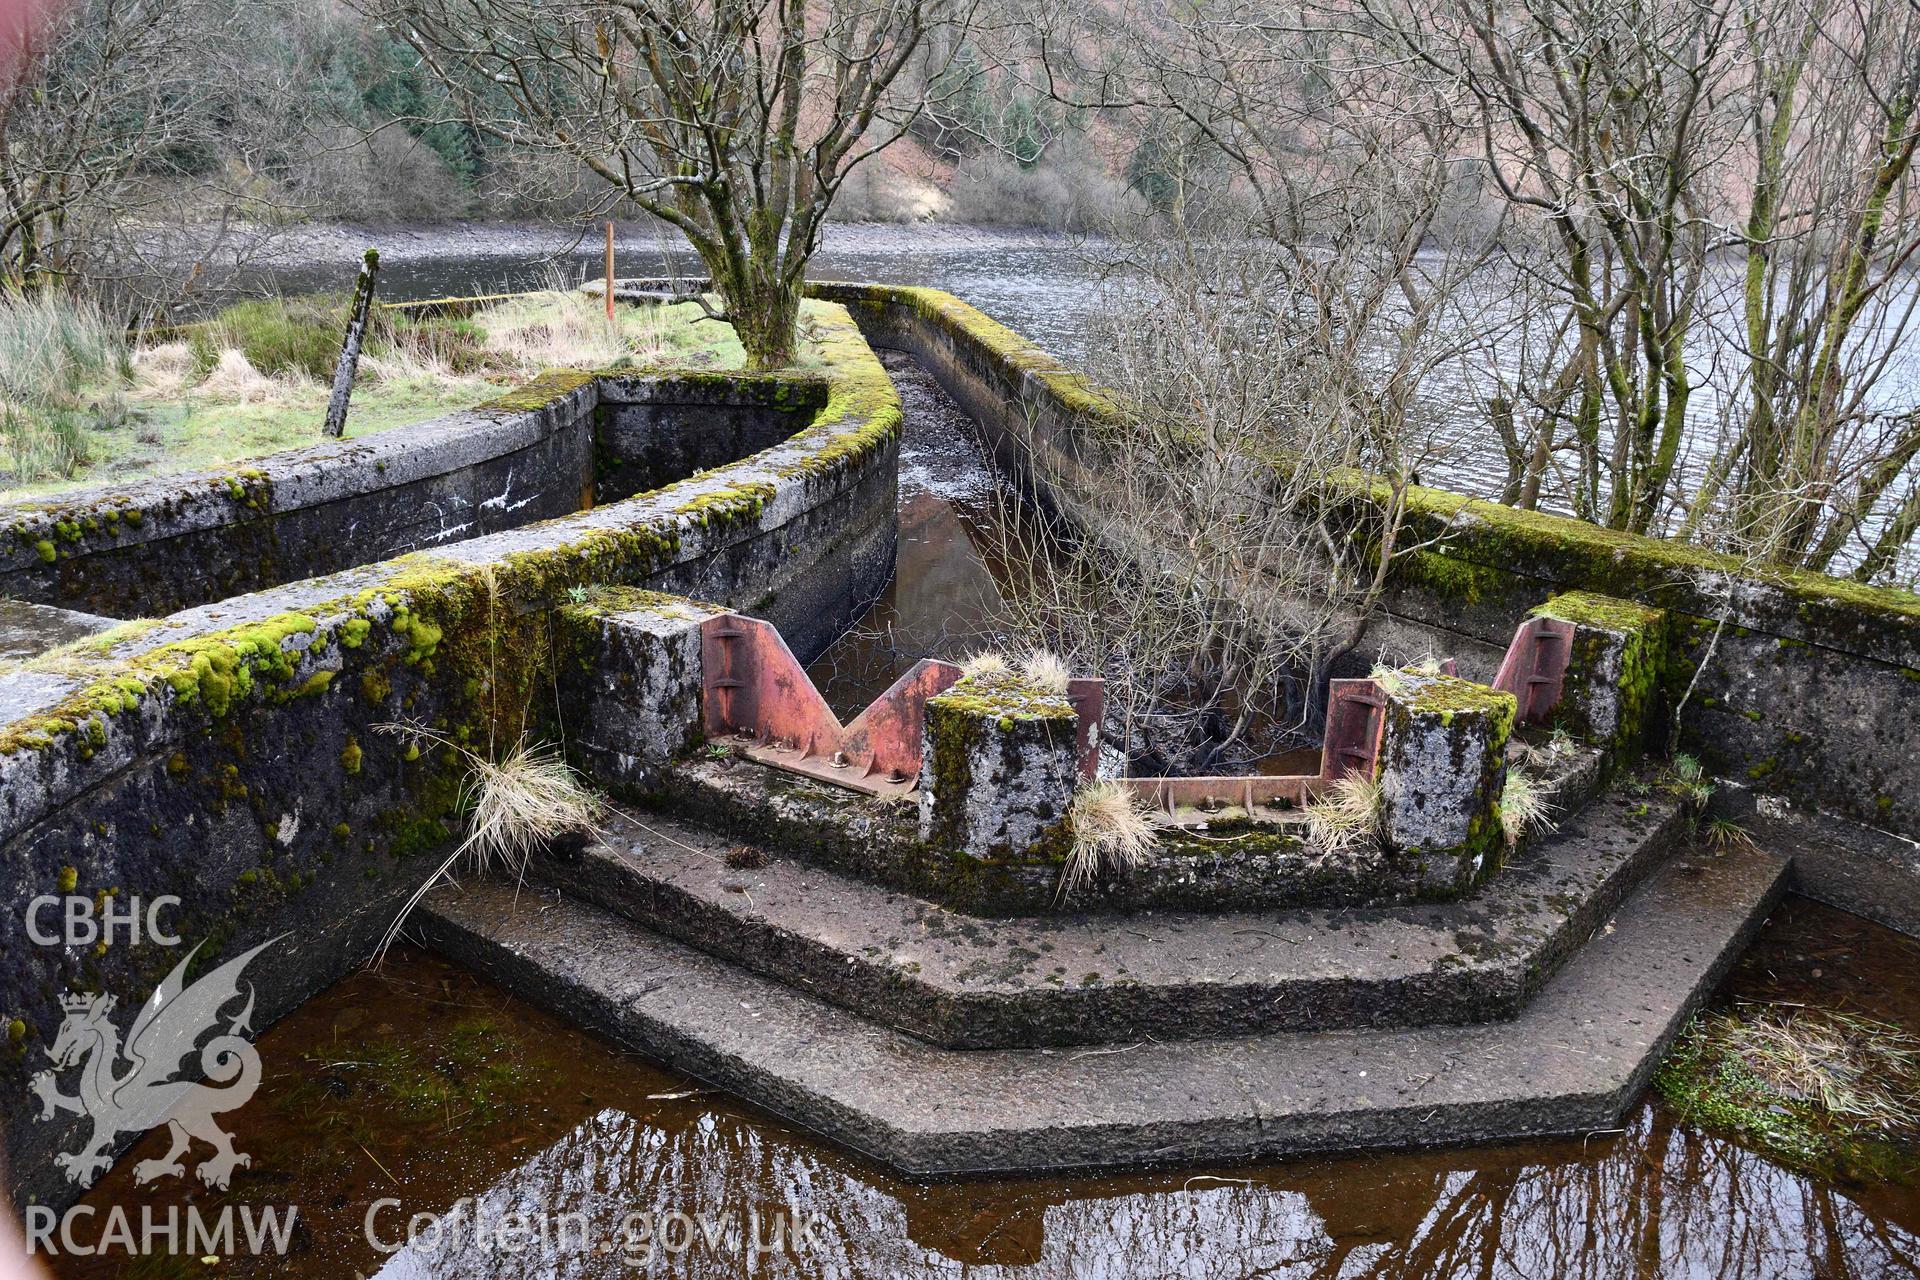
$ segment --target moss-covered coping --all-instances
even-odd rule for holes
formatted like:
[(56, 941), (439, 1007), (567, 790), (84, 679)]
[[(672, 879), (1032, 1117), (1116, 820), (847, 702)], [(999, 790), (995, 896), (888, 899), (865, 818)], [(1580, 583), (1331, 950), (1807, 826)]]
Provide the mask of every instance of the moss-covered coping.
[(996, 720), (1040, 720), (1073, 719), (1077, 714), (1064, 695), (1049, 692), (1034, 685), (1016, 673), (964, 676), (931, 700), (943, 708), (961, 714)]
[[(1786, 567), (1750, 567), (1738, 559), (1677, 542), (1601, 528), (1584, 521), (1511, 507), (1432, 487), (1413, 486), (1406, 492), (1411, 541), (1440, 538), (1439, 553), (1423, 552), (1416, 558), (1440, 576), (1458, 580), (1483, 572), (1504, 581), (1514, 576), (1538, 581), (1535, 599), (1555, 589), (1586, 589), (1704, 618), (1717, 619), (1725, 607), (1727, 583), (1733, 582), (1733, 624), (1910, 668), (1920, 668), (1920, 595)], [(813, 293), (857, 309), (890, 310), (895, 318), (930, 326), (955, 344), (987, 358), (1002, 369), (1010, 392), (1023, 399), (1043, 397), (1093, 430), (1122, 428), (1126, 419), (1110, 392), (1064, 366), (1043, 349), (954, 296), (936, 289), (872, 284), (817, 285)], [(1330, 476), (1342, 490), (1362, 499), (1378, 499), (1378, 488), (1360, 476)]]
[[(1450, 722), (1454, 715), (1464, 713), (1489, 716), (1498, 724), (1502, 720), (1509, 731), (1517, 708), (1516, 698), (1510, 693), (1454, 676), (1417, 671), (1400, 673), (1399, 683), (1390, 693), (1410, 712), (1423, 715), (1437, 715), (1443, 724)], [(1498, 735), (1503, 738), (1507, 735), (1503, 729)]]
[(1635, 602), (1583, 591), (1559, 593), (1533, 610), (1536, 615), (1608, 632), (1627, 634), (1642, 632), (1658, 626), (1663, 618), (1662, 611), (1646, 607)]
[[(0, 723), (0, 842), (80, 795), (110, 773), (183, 733), (196, 732), (242, 709), (325, 693), (346, 655), (377, 633), (397, 637), (409, 664), (430, 663), (474, 639), (455, 630), (480, 596), (503, 602), (521, 616), (566, 603), (573, 588), (638, 584), (779, 527), (860, 484), (875, 466), (889, 465), (901, 426), (900, 404), (891, 382), (843, 309), (826, 305), (816, 317), (817, 347), (826, 371), (826, 402), (793, 437), (742, 460), (627, 500), (558, 519), (183, 611), (161, 621), (127, 624), (0, 675), (0, 705), (11, 717)], [(596, 395), (594, 374), (560, 370), (530, 383), (498, 415), (550, 412), (567, 397)], [(812, 398), (816, 375), (788, 379)]]

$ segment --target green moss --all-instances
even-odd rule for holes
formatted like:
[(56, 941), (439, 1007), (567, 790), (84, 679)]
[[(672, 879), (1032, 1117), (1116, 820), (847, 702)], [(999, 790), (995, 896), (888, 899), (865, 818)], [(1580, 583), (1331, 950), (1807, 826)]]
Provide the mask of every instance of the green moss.
[(1555, 595), (1534, 610), (1535, 614), (1605, 631), (1627, 634), (1638, 633), (1662, 625), (1664, 612), (1631, 601), (1584, 591), (1570, 591)]
[(1423, 713), (1441, 713), (1444, 717), (1456, 712), (1476, 712), (1503, 719), (1510, 728), (1517, 704), (1512, 694), (1457, 677), (1438, 674), (1406, 677), (1403, 682), (1403, 700), (1410, 710)]
[(361, 771), (364, 757), (362, 749), (355, 736), (349, 735), (346, 746), (342, 750), (339, 758), (343, 768), (349, 775), (358, 775)]
[(57, 881), (61, 894), (72, 894), (77, 886), (78, 882), (78, 874), (77, 869), (71, 866), (63, 866), (58, 873)]
[(540, 374), (514, 390), (475, 406), (475, 412), (504, 413), (524, 413), (548, 408), (594, 382), (596, 375), (590, 371), (578, 369), (553, 369)]
[(320, 670), (312, 673), (295, 688), (290, 696), (295, 697), (314, 696), (326, 692), (337, 673), (331, 670)]
[(362, 675), (360, 685), (362, 697), (371, 706), (378, 708), (384, 707), (392, 693), (392, 683), (385, 669), (379, 666), (371, 666)]
[(344, 649), (358, 649), (363, 645), (372, 625), (367, 618), (352, 618), (340, 628), (339, 641)]
[(1502, 570), (1484, 566), (1458, 556), (1448, 555), (1443, 548), (1433, 551), (1415, 551), (1403, 557), (1399, 563), (1398, 572), (1403, 583), (1469, 606), (1480, 603), (1482, 599), (1499, 600), (1513, 586), (1513, 576)]
[(1715, 1021), (1703, 1016), (1690, 1022), (1652, 1078), (1655, 1091), (1678, 1111), (1682, 1120), (1730, 1135), (1788, 1166), (1827, 1177), (1860, 1178), (1876, 1182), (1910, 1182), (1920, 1170), (1920, 1155), (1910, 1143), (1890, 1140), (1885, 1132), (1824, 1110), (1817, 1099), (1783, 1089), (1749, 1063), (1715, 1030)]
[(1063, 695), (1051, 694), (1028, 683), (1014, 673), (990, 677), (964, 677), (930, 701), (939, 703), (944, 710), (984, 720), (1000, 720), (1010, 726), (1013, 720), (1073, 719), (1077, 714)]
[(54, 543), (47, 540), (41, 540), (35, 544), (36, 551), (43, 562), (50, 564), (55, 562), (58, 558), (58, 552)]

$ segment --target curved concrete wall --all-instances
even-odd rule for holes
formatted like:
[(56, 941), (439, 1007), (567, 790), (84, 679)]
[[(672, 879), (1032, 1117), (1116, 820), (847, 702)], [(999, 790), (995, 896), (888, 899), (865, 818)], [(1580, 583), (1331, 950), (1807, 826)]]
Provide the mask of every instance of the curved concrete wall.
[[(1409, 519), (1417, 539), (1441, 538), (1435, 550), (1412, 557), (1398, 577), (1389, 607), (1396, 619), (1429, 628), (1464, 659), (1503, 649), (1517, 620), (1553, 593), (1580, 588), (1638, 600), (1676, 616), (1683, 667), (1670, 675), (1683, 684), (1722, 610), (1732, 607), (1717, 655), (1686, 711), (1685, 737), (1719, 772), (1907, 836), (1920, 835), (1920, 597), (1801, 571), (1750, 572), (1735, 560), (1662, 540), (1607, 531), (1573, 519), (1526, 512), (1427, 487), (1409, 495)], [(911, 351), (980, 424), (1015, 475), (1098, 478), (1101, 434), (1120, 421), (1101, 389), (1022, 337), (947, 293), (900, 287), (820, 285), (814, 294), (845, 304), (874, 344)]]
[(0, 596), (120, 617), (157, 616), (249, 591), (517, 527), (630, 496), (744, 457), (791, 435), (825, 401), (825, 384), (813, 379), (686, 375), (596, 377), (585, 371), (556, 371), (476, 409), (361, 438), (284, 451), (244, 464), (0, 504)]
[[(775, 619), (804, 656), (824, 647), (881, 590), (892, 570), (900, 407), (889, 380), (843, 312), (828, 307), (821, 323), (827, 375), (791, 383), (790, 396), (820, 406), (798, 433), (732, 464), (608, 506), (178, 612), (156, 624), (132, 624), (0, 678), (0, 907), (18, 918), (34, 895), (179, 896), (178, 932), (218, 956), (299, 928), (254, 963), (261, 1026), (367, 956), (397, 906), (448, 850), (467, 751), (501, 753), (524, 733), (553, 727), (559, 670), (577, 660), (560, 608), (610, 584), (694, 594)], [(164, 947), (33, 947), (18, 923), (0, 934), (0, 1088), (18, 1195), (58, 1202), (72, 1196), (48, 1156), (76, 1146), (73, 1126), (40, 1122), (25, 1087), (61, 1017), (58, 995), (77, 986), (140, 1001), (180, 956)], [(495, 431), (529, 433), (651, 398), (657, 379), (578, 376), (537, 384), (493, 421)], [(577, 500), (576, 454), (563, 456), (553, 477), (525, 476), (531, 494), (548, 482)], [(416, 726), (432, 736), (395, 734), (390, 725)]]

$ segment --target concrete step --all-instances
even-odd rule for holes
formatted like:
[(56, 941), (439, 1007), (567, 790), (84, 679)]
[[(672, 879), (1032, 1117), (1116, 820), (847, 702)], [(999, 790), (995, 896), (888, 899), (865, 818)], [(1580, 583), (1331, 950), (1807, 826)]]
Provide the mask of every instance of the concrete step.
[(1467, 900), (1396, 907), (1004, 918), (975, 917), (790, 857), (753, 849), (762, 866), (731, 869), (726, 860), (740, 845), (714, 832), (657, 815), (615, 812), (599, 845), (568, 861), (536, 863), (535, 876), (575, 897), (932, 1043), (959, 1048), (1034, 1047), (1298, 1030), (1478, 1022), (1511, 1016), (1683, 836), (1686, 824), (1674, 802), (1615, 796), (1604, 799), (1527, 851)]
[(1583, 1132), (1611, 1126), (1635, 1098), (1687, 1013), (1710, 991), (1761, 923), (1784, 886), (1789, 864), (1773, 855), (1742, 851), (1677, 857), (1642, 887), (1514, 1020), (1468, 1026), (1278, 1033), (1224, 1039), (1142, 1040), (1089, 1049), (955, 1050), (933, 1046), (553, 891), (480, 882), (436, 891), (419, 917), (429, 941), (520, 996), (912, 1175), (1031, 1172), (1142, 1163), (1240, 1159), (1396, 1146), (1453, 1144)]

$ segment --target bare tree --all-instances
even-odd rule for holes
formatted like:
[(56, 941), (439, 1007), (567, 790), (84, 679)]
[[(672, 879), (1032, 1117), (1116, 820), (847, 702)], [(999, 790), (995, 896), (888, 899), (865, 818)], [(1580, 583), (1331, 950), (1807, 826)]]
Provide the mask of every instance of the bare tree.
[(1082, 16), (1111, 49), (1125, 32), (1152, 28), (1154, 40), (1133, 42), (1132, 64), (1073, 69), (1073, 82), (1098, 85), (1108, 107), (1151, 114), (1180, 144), (1163, 148), (1161, 216), (1113, 227), (1117, 255), (1104, 323), (1092, 345), (1094, 374), (1113, 390), (1122, 429), (1096, 426), (1080, 452), (1098, 467), (1055, 482), (1066, 525), (1051, 527), (1050, 568), (1013, 607), (1024, 625), (1103, 673), (1134, 753), (1159, 768), (1196, 769), (1241, 748), (1262, 718), (1283, 732), (1317, 731), (1329, 678), (1366, 638), (1396, 559), (1416, 549), (1404, 537), (1407, 490), (1434, 459), (1449, 397), (1473, 393), (1436, 378), (1484, 344), (1488, 326), (1467, 315), (1487, 300), (1467, 286), (1491, 253), (1491, 233), (1433, 244), (1454, 187), (1451, 127), (1351, 60), (1339, 32), (1276, 26), (1257, 5), (1228, 2), (1147, 13), (1095, 6)]
[(1910, 332), (1917, 297), (1909, 267), (1920, 242), (1920, 218), (1911, 181), (1916, 144), (1920, 142), (1920, 16), (1911, 5), (1861, 0), (1782, 0), (1750, 10), (1745, 27), (1750, 82), (1741, 96), (1748, 133), (1740, 172), (1753, 176), (1738, 192), (1747, 208), (1739, 231), (1743, 265), (1738, 338), (1745, 365), (1745, 419), (1707, 473), (1687, 519), (1689, 534), (1706, 527), (1725, 486), (1731, 484), (1732, 535), (1741, 544), (1764, 548), (1770, 557), (1827, 570), (1853, 539), (1862, 539), (1853, 556), (1856, 576), (1868, 580), (1885, 572), (1920, 522), (1918, 489), (1874, 525), (1876, 510), (1907, 476), (1920, 446), (1920, 405), (1887, 409), (1874, 394)]
[(1533, 0), (1497, 7), (1447, 0), (1407, 5), (1362, 0), (1357, 30), (1376, 39), (1383, 58), (1402, 59), (1442, 103), (1459, 101), (1477, 131), (1486, 172), (1501, 198), (1538, 221), (1544, 233), (1512, 255), (1514, 268), (1548, 282), (1576, 323), (1557, 385), (1541, 399), (1569, 426), (1581, 459), (1572, 504), (1582, 517), (1637, 533), (1655, 529), (1667, 513), (1694, 385), (1686, 357), (1688, 340), (1699, 320), (1709, 249), (1716, 237), (1699, 199), (1706, 177), (1730, 151), (1729, 131), (1714, 107), (1734, 70), (1726, 51), (1738, 40), (1737, 15), (1730, 6), (1659, 0)]
[(1510, 465), (1506, 499), (1532, 506), (1548, 478), (1574, 513), (1616, 528), (1681, 536), (1823, 570), (1845, 563), (1863, 580), (1886, 575), (1920, 524), (1920, 406), (1886, 400), (1917, 300), (1910, 271), (1920, 232), (1912, 181), (1920, 59), (1913, 52), (1920, 16), (1906, 0), (1533, 0), (1495, 8), (1456, 0), (1358, 0), (1328, 8), (1345, 28), (1377, 44), (1384, 66), (1424, 84), (1438, 108), (1458, 110), (1474, 124), (1491, 187), (1519, 214), (1506, 251), (1540, 304), (1498, 427)]
[(478, 129), (519, 147), (561, 153), (598, 175), (611, 195), (675, 225), (700, 257), (754, 368), (772, 368), (790, 362), (801, 287), (830, 205), (852, 169), (902, 136), (926, 107), (923, 53), (936, 31), (945, 50), (971, 18), (971, 0), (426, 0), (367, 0), (367, 6), (418, 51)]
[(182, 205), (181, 179), (204, 179), (208, 155), (220, 144), (206, 86), (224, 81), (222, 57), (229, 7), (223, 0), (76, 0), (8, 8), (10, 63), (0, 82), (0, 286), (33, 290), (110, 270), (104, 247), (126, 235), (149, 211)]

